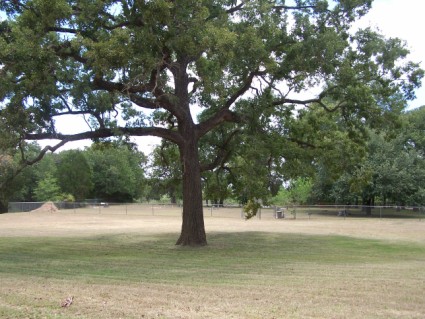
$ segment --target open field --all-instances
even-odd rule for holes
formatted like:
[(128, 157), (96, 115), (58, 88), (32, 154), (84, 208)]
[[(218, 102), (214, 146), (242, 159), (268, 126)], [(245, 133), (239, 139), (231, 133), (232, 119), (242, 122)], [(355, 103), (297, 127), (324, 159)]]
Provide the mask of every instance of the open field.
[[(245, 221), (237, 217), (209, 216), (209, 211), (205, 211), (209, 246), (195, 249), (175, 246), (181, 223), (178, 211), (162, 211), (160, 216), (147, 213), (143, 215), (131, 214), (98, 213), (77, 210), (54, 213), (20, 213), (0, 215), (0, 318), (266, 318), (425, 318), (425, 222), (417, 219), (373, 219), (359, 218), (281, 219), (264, 218)], [(74, 296), (74, 303), (68, 308), (60, 308), (61, 301), (68, 296)]]

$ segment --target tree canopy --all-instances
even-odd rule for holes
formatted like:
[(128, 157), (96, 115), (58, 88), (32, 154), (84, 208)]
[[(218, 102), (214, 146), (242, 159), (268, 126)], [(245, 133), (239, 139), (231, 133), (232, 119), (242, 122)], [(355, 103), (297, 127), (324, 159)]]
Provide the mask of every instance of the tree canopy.
[(392, 204), (399, 205), (411, 205), (416, 206), (424, 204), (425, 170), (425, 160), (422, 145), (423, 125), (420, 119), (424, 107), (401, 114), (398, 128), (374, 130), (365, 126), (366, 136), (363, 144), (355, 151), (340, 151), (344, 160), (339, 161), (340, 165), (322, 158), (316, 166), (315, 182), (313, 187), (312, 196), (315, 201), (343, 204), (356, 204), (360, 201), (369, 206), (378, 203), (382, 205)]
[(92, 172), (93, 184), (93, 188), (91, 193), (92, 197), (113, 202), (132, 202), (134, 198), (139, 198), (142, 192), (144, 179), (144, 171), (143, 167), (146, 159), (142, 153), (132, 149), (125, 145), (120, 144), (116, 145), (108, 143), (94, 143), (86, 152), (87, 161)]
[[(0, 24), (0, 115), (13, 137), (19, 140), (57, 139), (57, 144), (46, 149), (55, 150), (69, 141), (104, 138), (115, 136), (158, 136), (178, 145), (183, 181), (183, 219), (181, 236), (176, 243), (184, 245), (206, 245), (202, 207), (201, 172), (219, 166), (228, 158), (226, 147), (216, 147), (208, 157), (200, 156), (198, 145), (218, 128), (228, 124), (221, 146), (227, 146), (238, 130), (252, 136), (260, 132), (270, 136), (280, 136), (290, 145), (307, 146), (291, 129), (298, 110), (315, 104), (328, 112), (339, 112), (346, 126), (353, 131), (365, 124), (379, 125), (406, 104), (405, 100), (414, 98), (414, 89), (419, 86), (423, 73), (417, 64), (405, 60), (409, 50), (402, 40), (393, 38), (387, 39), (369, 28), (350, 33), (351, 25), (369, 10), (372, 0), (342, 0), (329, 2), (325, 0), (257, 0), (253, 1), (217, 0), (5, 0), (0, 3), (0, 9), (8, 13), (8, 19)], [(83, 116), (90, 126), (88, 130), (71, 134), (62, 133), (56, 125), (56, 119), (65, 116)], [(317, 94), (298, 95), (313, 87), (317, 89)], [(254, 137), (244, 139), (245, 143), (259, 141)], [(293, 152), (284, 152), (277, 157), (292, 156)], [(199, 121), (194, 112), (201, 107)]]
[(64, 193), (71, 194), (76, 201), (81, 201), (87, 198), (93, 186), (92, 179), (92, 170), (83, 152), (78, 150), (68, 150), (70, 151), (61, 152), (56, 164), (57, 168), (56, 174), (60, 188)]

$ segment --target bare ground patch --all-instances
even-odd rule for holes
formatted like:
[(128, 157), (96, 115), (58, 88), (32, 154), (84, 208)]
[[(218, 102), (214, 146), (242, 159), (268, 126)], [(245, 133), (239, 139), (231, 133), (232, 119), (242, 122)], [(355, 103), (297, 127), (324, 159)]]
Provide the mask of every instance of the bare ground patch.
[[(146, 233), (174, 233), (178, 234), (181, 226), (181, 219), (177, 209), (159, 216), (130, 214), (104, 214), (81, 212), (74, 213), (63, 211), (56, 213), (41, 212), (37, 213), (24, 213), (0, 214), (0, 236), (76, 236), (135, 232)], [(336, 217), (331, 218), (289, 219), (278, 220), (270, 218), (261, 220), (255, 219), (246, 221), (236, 216), (228, 217), (211, 217), (206, 214), (205, 221), (207, 232), (236, 232), (253, 231), (323, 235), (339, 235), (360, 238), (401, 241), (409, 241), (425, 243), (425, 220), (411, 219), (374, 219), (364, 218), (344, 219)]]

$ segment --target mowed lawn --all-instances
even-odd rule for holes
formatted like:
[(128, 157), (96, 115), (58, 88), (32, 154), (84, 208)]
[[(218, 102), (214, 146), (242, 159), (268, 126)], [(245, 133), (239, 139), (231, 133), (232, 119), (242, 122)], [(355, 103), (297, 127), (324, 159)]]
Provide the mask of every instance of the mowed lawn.
[[(377, 220), (361, 219), (292, 220), (242, 221), (237, 219), (206, 217), (209, 245), (200, 249), (174, 246), (179, 230), (179, 217), (119, 216), (90, 216), (83, 214), (8, 214), (0, 215), (0, 318), (425, 318), (425, 234), (422, 242), (421, 234), (425, 233), (425, 221), (413, 220)], [(74, 297), (71, 307), (61, 308), (61, 301), (70, 296)]]

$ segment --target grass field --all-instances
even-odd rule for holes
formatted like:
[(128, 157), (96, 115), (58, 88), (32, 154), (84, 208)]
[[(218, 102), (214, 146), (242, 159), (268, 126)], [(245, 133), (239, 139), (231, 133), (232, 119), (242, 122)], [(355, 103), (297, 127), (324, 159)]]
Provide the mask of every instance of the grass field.
[[(425, 318), (425, 221), (406, 219), (376, 219), (331, 217), (323, 219), (268, 219), (245, 221), (239, 218), (211, 217), (205, 212), (209, 246), (195, 249), (175, 246), (180, 226), (180, 218), (175, 214), (157, 216), (141, 215), (92, 214), (85, 211), (79, 211), (72, 213), (21, 213), (0, 215), (0, 318), (337, 318)], [(74, 303), (69, 308), (60, 308), (60, 302), (68, 296), (74, 296)]]

